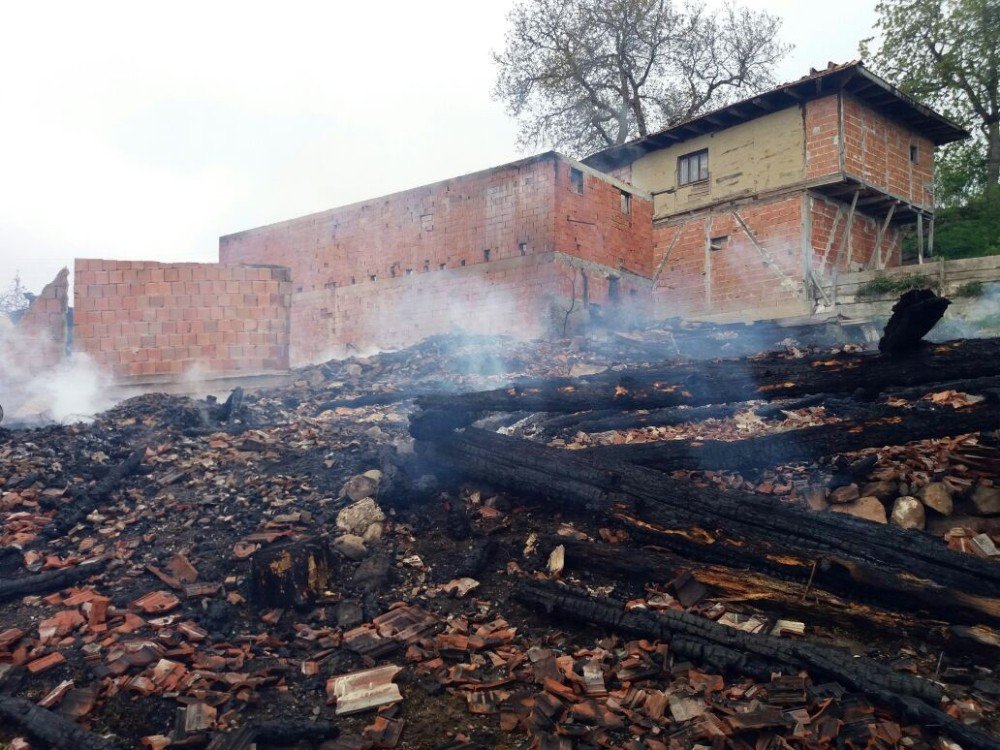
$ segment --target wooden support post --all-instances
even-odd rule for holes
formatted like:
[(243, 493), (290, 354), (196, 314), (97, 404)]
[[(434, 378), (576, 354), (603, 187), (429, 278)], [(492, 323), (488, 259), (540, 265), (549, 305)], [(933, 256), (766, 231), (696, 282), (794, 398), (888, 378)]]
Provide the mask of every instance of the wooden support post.
[(854, 193), (848, 214), (846, 225), (838, 247), (837, 253), (834, 259), (834, 270), (838, 269), (841, 257), (843, 254), (845, 247), (850, 247), (850, 238), (853, 227), (853, 221), (860, 193), (860, 187)]
[(704, 272), (705, 278), (704, 285), (706, 312), (710, 312), (712, 308), (712, 282), (711, 278), (712, 274), (711, 242), (712, 218), (710, 215), (706, 220), (705, 227)]
[[(874, 267), (878, 270), (882, 270), (885, 266), (881, 257), (881, 246), (889, 227), (895, 211), (896, 205), (894, 202), (890, 207), (885, 219), (879, 230), (871, 257), (865, 269)], [(885, 262), (888, 263), (888, 256)]]
[(655, 289), (658, 279), (665, 267), (674, 248), (678, 241), (683, 230), (684, 224), (677, 224), (677, 232), (671, 241), (652, 277), (650, 286), (651, 290)]
[(782, 285), (797, 295), (800, 291), (799, 286), (786, 275), (776, 263), (772, 255), (759, 242), (738, 212), (733, 211), (732, 214), (751, 242), (761, 255), (766, 266), (776, 273), (780, 278)]
[(928, 257), (933, 258), (934, 256), (934, 236), (935, 220), (934, 215), (931, 215), (929, 219), (928, 241), (927, 246), (927, 253)]
[(917, 236), (918, 258), (918, 264), (922, 265), (924, 261), (924, 242), (923, 219), (923, 213), (917, 213)]

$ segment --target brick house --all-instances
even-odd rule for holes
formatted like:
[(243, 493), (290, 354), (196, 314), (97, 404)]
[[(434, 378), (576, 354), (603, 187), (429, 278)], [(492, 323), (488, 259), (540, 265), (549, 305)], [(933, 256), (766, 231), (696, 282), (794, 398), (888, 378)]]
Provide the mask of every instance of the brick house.
[(966, 132), (871, 74), (858, 62), (814, 72), (800, 80), (576, 162), (553, 152), (399, 193), (221, 237), (218, 264), (169, 264), (78, 259), (75, 289), (75, 344), (122, 378), (173, 377), (195, 365), (214, 373), (243, 374), (274, 371), (346, 352), (401, 346), (453, 329), (527, 337), (563, 332), (591, 318), (624, 312), (646, 318), (675, 316), (733, 320), (806, 315), (824, 303), (823, 280), (840, 271), (899, 264), (901, 230), (915, 225), (930, 247), (933, 240), (933, 153), (936, 146), (966, 137)]

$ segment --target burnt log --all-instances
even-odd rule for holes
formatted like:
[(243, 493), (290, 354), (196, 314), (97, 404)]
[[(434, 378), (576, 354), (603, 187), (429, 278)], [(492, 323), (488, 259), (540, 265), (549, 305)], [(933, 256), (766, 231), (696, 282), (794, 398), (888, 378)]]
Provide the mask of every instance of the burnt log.
[(588, 513), (601, 512), (687, 559), (744, 568), (803, 583), (813, 577), (814, 585), (855, 599), (865, 592), (883, 606), (909, 612), (920, 606), (947, 614), (948, 619), (1000, 618), (1000, 567), (989, 561), (954, 552), (926, 534), (873, 523), (844, 514), (818, 513), (766, 496), (693, 484), (650, 469), (608, 461), (472, 428), (431, 443), (417, 442), (417, 451), (456, 473), (549, 505), (552, 501)]
[(574, 623), (588, 623), (606, 627), (616, 632), (666, 642), (676, 654), (727, 672), (737, 672), (759, 679), (769, 679), (769, 672), (796, 673), (803, 669), (822, 680), (833, 680), (897, 713), (906, 719), (924, 725), (934, 725), (965, 747), (980, 750), (997, 750), (998, 738), (967, 725), (937, 708), (942, 696), (941, 688), (929, 681), (898, 672), (865, 657), (856, 657), (847, 650), (802, 640), (744, 632), (686, 612), (665, 611), (658, 613), (641, 610), (625, 611), (622, 604), (606, 598), (591, 597), (584, 592), (556, 584), (532, 581), (521, 583), (515, 591), (516, 598), (531, 606)]
[(45, 743), (58, 750), (110, 750), (117, 746), (103, 738), (86, 730), (57, 713), (41, 707), (27, 700), (8, 696), (0, 696), (0, 716), (8, 722), (8, 726), (16, 726), (37, 741)]
[(920, 440), (959, 435), (995, 428), (1000, 422), (995, 405), (982, 403), (960, 409), (929, 406), (913, 409), (898, 409), (882, 406), (870, 406), (860, 410), (869, 416), (861, 421), (812, 426), (734, 441), (712, 440), (668, 440), (587, 448), (585, 452), (605, 458), (655, 468), (662, 471), (711, 469), (746, 472), (784, 464), (810, 462), (823, 457), (889, 445), (898, 445)]
[(920, 346), (923, 338), (939, 321), (951, 303), (948, 299), (937, 296), (931, 289), (914, 289), (905, 292), (893, 306), (891, 315), (878, 346), (881, 352), (892, 355), (902, 354), (913, 350)]
[(421, 396), (416, 402), (425, 411), (411, 422), (411, 431), (418, 439), (471, 423), (477, 414), (491, 411), (576, 412), (601, 409), (646, 409), (726, 403), (736, 401), (788, 399), (819, 393), (850, 393), (861, 391), (876, 393), (890, 387), (905, 387), (950, 380), (996, 375), (996, 363), (1000, 357), (1000, 338), (975, 340), (962, 340), (927, 346), (900, 357), (866, 352), (797, 359), (773, 355), (764, 358), (724, 360), (617, 372), (579, 378), (563, 378), (525, 382), (492, 391), (465, 394)]
[(9, 580), (0, 580), (0, 603), (29, 595), (39, 595), (61, 590), (102, 572), (106, 565), (106, 560), (84, 563), (74, 567), (43, 572), (35, 575), (24, 576)]
[(292, 608), (302, 608), (310, 606), (322, 596), (332, 575), (333, 565), (332, 557), (325, 543), (317, 540), (307, 540), (273, 545), (256, 552), (250, 559), (250, 589), (251, 599), (258, 607)]

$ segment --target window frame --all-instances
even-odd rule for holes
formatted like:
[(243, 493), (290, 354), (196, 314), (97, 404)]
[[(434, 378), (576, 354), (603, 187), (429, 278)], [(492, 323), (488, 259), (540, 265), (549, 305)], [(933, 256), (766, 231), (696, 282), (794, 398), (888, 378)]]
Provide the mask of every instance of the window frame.
[[(707, 147), (685, 154), (678, 157), (677, 166), (677, 185), (680, 187), (706, 182), (710, 179), (709, 160), (709, 150)], [(698, 178), (691, 178), (691, 167), (692, 163), (696, 164), (698, 169)], [(705, 159), (702, 165), (702, 157)], [(688, 179), (684, 179), (685, 173)]]
[(632, 211), (632, 196), (628, 191), (620, 190), (620, 207), (622, 215), (631, 215)]
[(570, 183), (569, 188), (571, 192), (582, 195), (584, 191), (584, 171), (574, 167), (570, 167)]

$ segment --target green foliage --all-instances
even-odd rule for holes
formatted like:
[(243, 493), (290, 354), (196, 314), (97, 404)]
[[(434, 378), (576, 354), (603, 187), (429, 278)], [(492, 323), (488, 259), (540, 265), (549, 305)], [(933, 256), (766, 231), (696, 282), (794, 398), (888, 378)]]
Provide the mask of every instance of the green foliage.
[(935, 255), (949, 259), (956, 259), (1000, 254), (1000, 189), (995, 188), (985, 195), (968, 200), (966, 204), (943, 208), (937, 212), (935, 222)]
[(914, 289), (932, 288), (937, 290), (938, 282), (934, 279), (924, 274), (910, 274), (899, 277), (892, 277), (885, 275), (876, 276), (873, 280), (860, 285), (855, 296), (860, 298), (869, 299), (898, 294)]
[(980, 281), (971, 281), (960, 285), (952, 295), (953, 297), (970, 298), (974, 298), (982, 296), (983, 292), (983, 283)]

